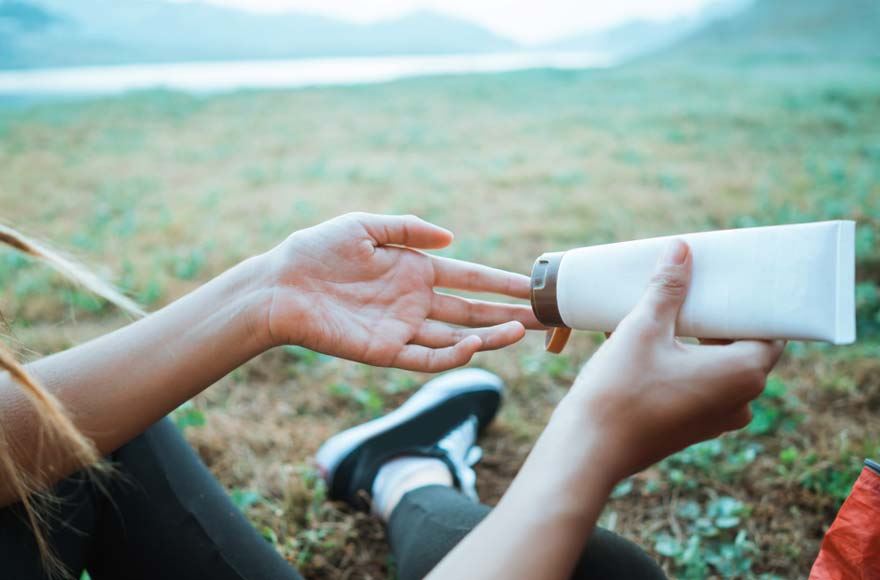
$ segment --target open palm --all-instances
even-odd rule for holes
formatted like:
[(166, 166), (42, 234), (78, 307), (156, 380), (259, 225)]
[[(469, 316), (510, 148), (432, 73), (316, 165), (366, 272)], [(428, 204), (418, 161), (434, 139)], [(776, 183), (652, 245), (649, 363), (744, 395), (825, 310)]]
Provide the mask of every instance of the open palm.
[(520, 340), (528, 328), (542, 328), (526, 305), (486, 302), (435, 292), (435, 287), (501, 294), (517, 298), (529, 297), (529, 277), (467, 262), (429, 255), (417, 250), (447, 247), (452, 240), (451, 232), (412, 216), (382, 216), (355, 212), (295, 233), (272, 251), (276, 279), (268, 318), (269, 332), (275, 342), (300, 345), (324, 353), (377, 366), (392, 366), (405, 369), (434, 372), (466, 364), (476, 351), (500, 348)]

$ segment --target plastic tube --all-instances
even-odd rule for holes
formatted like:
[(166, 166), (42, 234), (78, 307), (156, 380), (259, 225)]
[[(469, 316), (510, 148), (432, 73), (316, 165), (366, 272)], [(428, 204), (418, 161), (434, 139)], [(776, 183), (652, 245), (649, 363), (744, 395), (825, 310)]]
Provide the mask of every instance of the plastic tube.
[(726, 339), (778, 339), (823, 341), (845, 345), (855, 341), (855, 282), (854, 221), (828, 221), (823, 222), (705, 232), (586, 247), (542, 255), (535, 263), (532, 273), (532, 305), (538, 319), (547, 326), (598, 331), (612, 331), (637, 302), (648, 284), (659, 256), (669, 239), (680, 238), (689, 244), (693, 260), (692, 282), (677, 322), (677, 334), (681, 336)]

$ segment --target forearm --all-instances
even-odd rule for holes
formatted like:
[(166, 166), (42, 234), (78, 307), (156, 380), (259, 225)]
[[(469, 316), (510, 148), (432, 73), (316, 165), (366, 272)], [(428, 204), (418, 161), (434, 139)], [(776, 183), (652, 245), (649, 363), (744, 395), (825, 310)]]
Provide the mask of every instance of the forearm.
[[(578, 416), (560, 408), (539, 439), (522, 469), (496, 508), (435, 569), (430, 576), (431, 580), (462, 578), (540, 578), (549, 580), (569, 578), (594, 527), (615, 480), (610, 471), (604, 469), (606, 461), (598, 438), (578, 422)], [(578, 467), (589, 465), (587, 470)]]
[[(101, 453), (110, 452), (135, 436), (176, 407), (269, 346), (260, 323), (268, 293), (256, 258), (239, 265), (158, 312), (107, 335), (32, 363), (27, 368), (44, 386), (59, 398), (79, 429), (93, 440)], [(15, 441), (20, 463), (29, 469), (28, 460), (38, 444), (38, 419), (24, 392), (5, 374), (0, 377), (0, 418), (8, 435)], [(11, 502), (8, 492), (0, 486), (0, 504)], [(63, 475), (81, 466), (65, 464), (58, 474)], [(51, 457), (64, 457), (50, 449), (45, 450)]]

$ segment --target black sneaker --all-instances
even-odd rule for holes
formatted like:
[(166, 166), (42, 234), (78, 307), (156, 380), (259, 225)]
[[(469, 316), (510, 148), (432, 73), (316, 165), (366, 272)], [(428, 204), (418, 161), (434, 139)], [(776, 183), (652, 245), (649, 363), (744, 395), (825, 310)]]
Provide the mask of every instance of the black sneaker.
[(399, 408), (384, 416), (344, 431), (328, 439), (317, 452), (316, 459), (321, 473), (327, 484), (330, 499), (345, 501), (356, 509), (369, 510), (369, 497), (376, 474), (384, 463), (398, 456), (437, 457), (449, 466), (455, 485), (468, 496), (476, 498), (475, 477), (470, 467), (480, 458), (480, 450), (475, 445), (476, 437), (494, 418), (500, 405), (504, 384), (498, 376), (482, 369), (468, 368), (440, 375), (425, 384)]

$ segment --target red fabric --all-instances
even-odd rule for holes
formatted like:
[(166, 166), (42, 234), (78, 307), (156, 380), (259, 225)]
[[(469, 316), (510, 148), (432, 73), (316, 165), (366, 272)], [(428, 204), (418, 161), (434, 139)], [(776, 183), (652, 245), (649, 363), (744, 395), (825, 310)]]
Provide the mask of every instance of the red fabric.
[(823, 539), (819, 555), (812, 568), (809, 580), (880, 580), (880, 474), (866, 467), (855, 484), (849, 496), (839, 511), (835, 520)]

